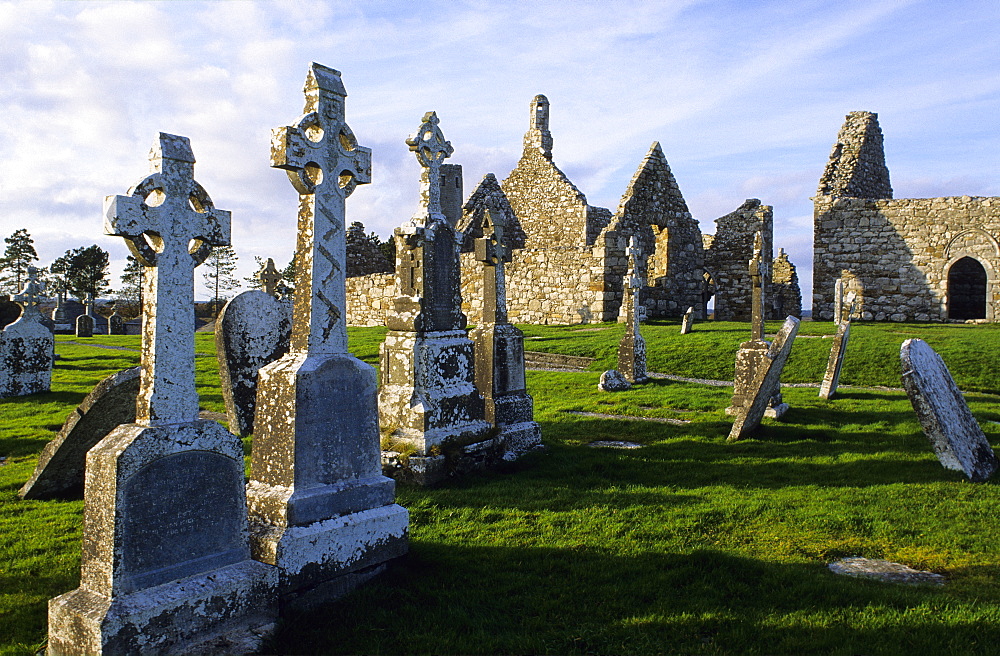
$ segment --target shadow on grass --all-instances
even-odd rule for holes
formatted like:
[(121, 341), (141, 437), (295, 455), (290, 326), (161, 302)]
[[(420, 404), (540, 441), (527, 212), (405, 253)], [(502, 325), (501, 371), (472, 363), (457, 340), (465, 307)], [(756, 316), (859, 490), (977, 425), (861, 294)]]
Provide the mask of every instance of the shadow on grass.
[(646, 553), (623, 555), (584, 548), (459, 547), (414, 539), (411, 554), (395, 563), (385, 575), (337, 604), (285, 620), (265, 653), (327, 654), (336, 653), (464, 653), (650, 654), (659, 653), (821, 653), (828, 654), (891, 653), (955, 653), (950, 647), (963, 645), (962, 653), (989, 653), (1000, 637), (995, 603), (984, 603), (977, 617), (965, 622), (933, 613), (934, 608), (953, 600), (947, 589), (900, 586), (834, 576), (820, 563), (782, 564), (706, 550), (672, 554)]

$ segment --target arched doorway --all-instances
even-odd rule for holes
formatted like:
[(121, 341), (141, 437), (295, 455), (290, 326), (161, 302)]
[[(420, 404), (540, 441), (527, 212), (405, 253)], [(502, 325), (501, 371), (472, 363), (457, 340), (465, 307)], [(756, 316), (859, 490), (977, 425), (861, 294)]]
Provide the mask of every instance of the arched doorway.
[(951, 266), (948, 275), (948, 315), (951, 320), (986, 319), (987, 272), (981, 263), (971, 257), (962, 257)]

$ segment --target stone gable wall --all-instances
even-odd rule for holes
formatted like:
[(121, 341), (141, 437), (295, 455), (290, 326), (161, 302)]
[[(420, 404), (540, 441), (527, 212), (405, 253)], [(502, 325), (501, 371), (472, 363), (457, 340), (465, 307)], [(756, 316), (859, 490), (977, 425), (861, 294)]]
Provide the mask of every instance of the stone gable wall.
[(774, 258), (771, 277), (772, 301), (771, 305), (774, 309), (773, 318), (778, 319), (783, 318), (789, 315), (801, 318), (801, 294), (796, 267), (789, 259), (784, 249), (780, 249), (778, 256)]
[[(714, 315), (716, 320), (739, 321), (750, 321), (752, 314), (752, 285), (749, 273), (749, 262), (753, 256), (755, 234), (762, 231), (764, 258), (770, 263), (773, 259), (773, 212), (771, 206), (763, 205), (758, 199), (748, 199), (737, 210), (716, 220), (716, 232), (705, 257), (705, 265), (715, 281), (715, 294)], [(771, 295), (771, 279), (768, 275), (764, 281), (765, 301)]]

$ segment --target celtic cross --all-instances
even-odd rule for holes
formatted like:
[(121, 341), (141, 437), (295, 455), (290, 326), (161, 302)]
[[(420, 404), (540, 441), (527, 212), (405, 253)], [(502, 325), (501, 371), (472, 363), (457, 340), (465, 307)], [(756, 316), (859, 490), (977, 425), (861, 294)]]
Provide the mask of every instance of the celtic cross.
[(767, 274), (768, 263), (764, 261), (763, 242), (761, 232), (755, 233), (753, 258), (749, 261), (749, 269), (752, 285), (752, 341), (763, 341), (765, 332), (764, 321), (764, 305), (765, 301), (763, 287)]
[(626, 310), (625, 317), (628, 332), (634, 332), (638, 331), (639, 315), (637, 309), (637, 300), (638, 290), (643, 286), (642, 281), (638, 274), (639, 259), (641, 255), (634, 235), (630, 237), (626, 253), (628, 260), (628, 266), (623, 287), (623, 301)]
[(277, 284), (281, 279), (281, 275), (277, 270), (272, 258), (268, 258), (264, 267), (258, 272), (257, 277), (260, 282), (264, 292), (273, 297), (277, 297)]
[(476, 259), (484, 264), (483, 271), (483, 323), (507, 323), (507, 316), (504, 263), (512, 261), (511, 250), (504, 241), (505, 215), (495, 207), (487, 206), (484, 213), (483, 237), (475, 240), (475, 249)]
[(193, 421), (198, 418), (198, 401), (194, 376), (194, 302), (193, 269), (209, 255), (212, 247), (230, 244), (230, 212), (216, 209), (210, 197), (193, 178), (194, 157), (187, 137), (161, 133), (150, 153), (151, 174), (134, 186), (127, 195), (106, 196), (104, 207), (104, 226), (106, 234), (123, 237), (132, 252), (144, 266), (142, 373), (137, 404), (136, 423), (149, 426)]
[(369, 184), (371, 176), (371, 149), (360, 146), (345, 121), (345, 99), (347, 94), (338, 71), (313, 62), (308, 74), (304, 90), (306, 100), (304, 114), (295, 125), (272, 130), (271, 167), (284, 169), (299, 195), (298, 235), (296, 254), (296, 292), (294, 297), (291, 351), (313, 354), (347, 353), (345, 277), (346, 273), (345, 200), (359, 184)]
[(39, 307), (40, 302), (44, 299), (42, 286), (37, 279), (38, 269), (32, 265), (27, 268), (28, 278), (21, 292), (10, 296), (9, 300), (21, 306), (22, 310), (20, 318), (26, 321), (33, 320), (37, 320), (41, 318)]
[(423, 168), (421, 175), (421, 208), (413, 218), (425, 222), (427, 218), (445, 220), (440, 201), (440, 173), (442, 162), (454, 152), (452, 145), (446, 140), (439, 126), (439, 120), (434, 111), (425, 113), (417, 132), (407, 138), (405, 142), (416, 155), (418, 161)]

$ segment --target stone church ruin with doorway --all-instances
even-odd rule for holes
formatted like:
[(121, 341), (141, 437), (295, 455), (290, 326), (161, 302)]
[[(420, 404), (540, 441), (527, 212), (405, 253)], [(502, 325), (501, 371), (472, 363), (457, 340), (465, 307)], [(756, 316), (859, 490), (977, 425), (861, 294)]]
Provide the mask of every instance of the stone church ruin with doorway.
[[(772, 241), (771, 208), (754, 199), (718, 222), (715, 236), (703, 236), (698, 221), (692, 216), (659, 144), (654, 142), (639, 165), (615, 211), (590, 205), (586, 197), (553, 162), (548, 99), (540, 94), (531, 101), (529, 127), (524, 137), (522, 156), (510, 174), (500, 182), (492, 173), (485, 176), (463, 204), (462, 166), (453, 164), (442, 168), (441, 191), (442, 209), (449, 221), (464, 235), (461, 260), (463, 309), (472, 324), (478, 322), (482, 312), (481, 277), (472, 244), (480, 234), (486, 206), (506, 214), (512, 261), (505, 266), (508, 315), (512, 323), (565, 324), (616, 321), (621, 313), (628, 241), (634, 236), (641, 255), (637, 273), (645, 283), (638, 297), (647, 317), (680, 317), (689, 306), (703, 319), (711, 296), (728, 308), (715, 316), (721, 319), (750, 320), (750, 286), (746, 271), (756, 231), (762, 231), (770, 254)], [(349, 320), (352, 325), (381, 325), (396, 293), (394, 275), (376, 272), (348, 278)], [(776, 318), (801, 313), (796, 269), (782, 253), (774, 263), (776, 299), (771, 314)]]
[(866, 320), (883, 321), (1000, 320), (997, 305), (1000, 295), (997, 278), (1000, 262), (1000, 198), (963, 196), (934, 198), (894, 199), (884, 155), (882, 132), (875, 113), (861, 111), (849, 113), (839, 133), (814, 201), (813, 317), (825, 321), (833, 318), (836, 279), (843, 279), (844, 294), (856, 293), (856, 316)]

